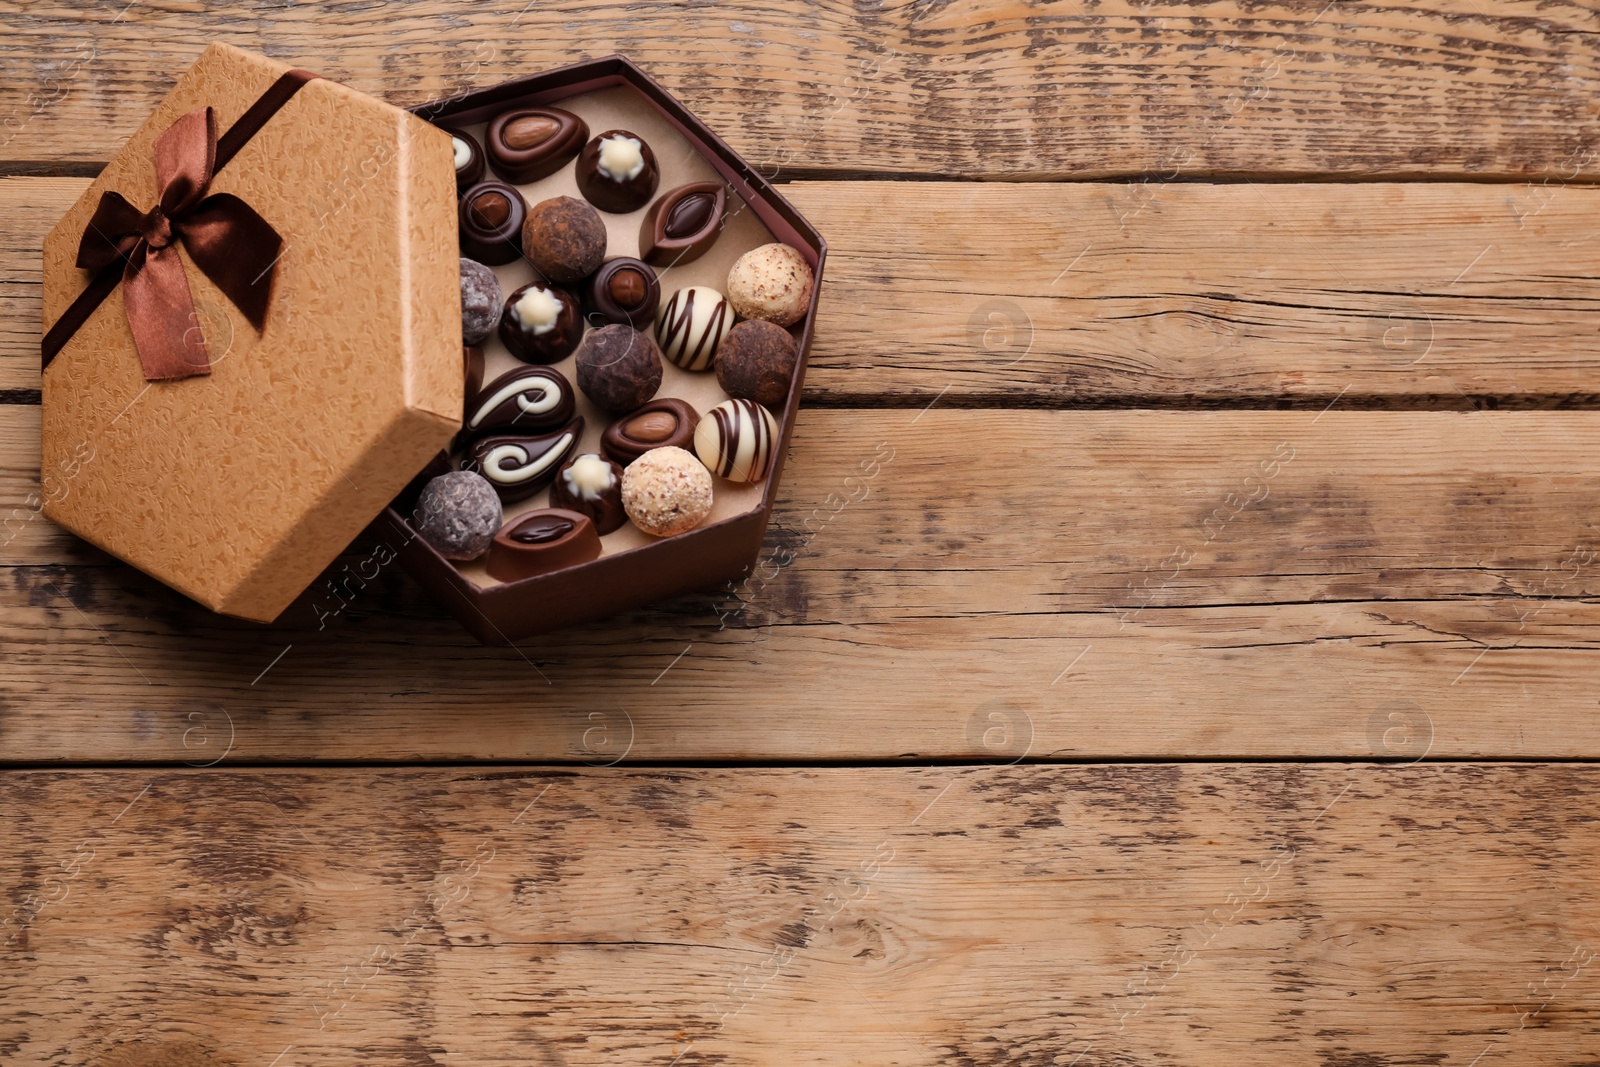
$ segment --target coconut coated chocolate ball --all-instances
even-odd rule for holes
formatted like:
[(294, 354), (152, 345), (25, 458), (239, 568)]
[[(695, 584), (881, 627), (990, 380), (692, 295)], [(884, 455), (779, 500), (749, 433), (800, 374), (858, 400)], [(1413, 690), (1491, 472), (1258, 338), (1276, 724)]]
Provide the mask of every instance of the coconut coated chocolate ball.
[(735, 311), (743, 318), (770, 321), (782, 326), (791, 325), (804, 316), (809, 306), (814, 280), (810, 266), (797, 250), (780, 243), (771, 243), (749, 251), (737, 260), (728, 275), (727, 295)]
[(502, 522), (502, 510), (499, 496), (484, 478), (474, 472), (454, 471), (437, 476), (428, 482), (419, 497), (413, 521), (418, 533), (445, 557), (454, 560), (472, 560), (486, 553)]
[(565, 285), (580, 281), (600, 267), (605, 257), (607, 234), (604, 222), (595, 208), (577, 198), (562, 196), (541, 201), (529, 209), (522, 231), (523, 250), (533, 265), (549, 281)]
[(463, 340), (465, 345), (478, 345), (493, 332), (500, 320), (503, 296), (497, 277), (490, 268), (474, 260), (461, 257), (460, 268)]
[(645, 533), (659, 537), (685, 532), (698, 526), (710, 513), (713, 501), (712, 480), (708, 471), (692, 454), (674, 445), (650, 450), (624, 470), (622, 482), (622, 502), (628, 517)]
[(730, 397), (746, 399), (774, 408), (781, 406), (788, 393), (798, 354), (794, 340), (787, 330), (773, 323), (761, 320), (749, 320), (735, 325), (720, 347), (715, 367), (718, 382)]
[(579, 389), (597, 406), (614, 415), (630, 412), (647, 403), (660, 387), (664, 374), (660, 349), (650, 337), (629, 326), (616, 324), (593, 329), (582, 341), (575, 358)]

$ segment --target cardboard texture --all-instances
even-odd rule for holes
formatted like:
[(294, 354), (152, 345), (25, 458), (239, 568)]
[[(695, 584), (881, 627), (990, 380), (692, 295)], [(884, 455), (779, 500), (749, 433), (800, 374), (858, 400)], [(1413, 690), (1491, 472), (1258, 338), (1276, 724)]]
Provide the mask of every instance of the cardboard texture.
[[(42, 490), (45, 516), (216, 611), (259, 621), (272, 621), (451, 438), (460, 422), (463, 399), (454, 175), (449, 136), (417, 117), (331, 81), (315, 80), (303, 87), (213, 180), (210, 191), (236, 194), (257, 210), (285, 240), (268, 319), (260, 335), (184, 254), (188, 279), (213, 362), (211, 375), (152, 383), (144, 381), (118, 286), (47, 368), (43, 377)], [(210, 104), (224, 132), (288, 66), (220, 44), (209, 47), (44, 241), (44, 325), (47, 330), (89, 281), (73, 264), (80, 236), (104, 189), (116, 189), (142, 210), (155, 203), (152, 143), (178, 116)]]

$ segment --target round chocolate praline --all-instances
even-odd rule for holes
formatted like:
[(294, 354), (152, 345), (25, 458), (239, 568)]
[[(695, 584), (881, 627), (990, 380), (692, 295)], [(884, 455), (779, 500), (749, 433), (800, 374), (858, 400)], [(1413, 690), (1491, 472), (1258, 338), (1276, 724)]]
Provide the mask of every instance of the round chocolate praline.
[(588, 126), (580, 117), (559, 108), (520, 107), (501, 113), (490, 122), (485, 133), (487, 148), (494, 170), (507, 180), (524, 184), (540, 180), (559, 170), (576, 156), (589, 136)]
[(451, 136), (458, 197), (471, 186), (484, 179), (485, 172), (485, 158), (483, 148), (472, 135), (464, 131), (449, 127), (440, 127)]
[(534, 267), (546, 278), (558, 284), (570, 284), (581, 280), (599, 268), (605, 257), (607, 234), (604, 222), (593, 207), (575, 198), (560, 196), (538, 202), (527, 214), (521, 236), (523, 250)]
[(592, 452), (575, 457), (564, 466), (550, 486), (550, 505), (586, 514), (593, 522), (599, 534), (609, 534), (622, 526), (628, 520), (621, 499), (622, 465)]
[(662, 267), (687, 265), (704, 255), (716, 241), (725, 222), (726, 212), (726, 189), (719, 180), (685, 184), (666, 192), (651, 205), (641, 224), (639, 240), (641, 259), (654, 266)]
[(478, 345), (493, 332), (500, 319), (503, 305), (503, 294), (497, 277), (490, 268), (474, 260), (461, 257), (460, 268), (463, 343), (469, 345)]
[(548, 364), (562, 360), (576, 349), (583, 336), (584, 325), (578, 301), (570, 291), (556, 286), (549, 286), (536, 281), (520, 287), (507, 298), (498, 328), (499, 335), (511, 354), (527, 363)]
[(412, 523), (419, 534), (448, 560), (474, 560), (488, 550), (502, 519), (501, 501), (487, 481), (475, 472), (451, 471), (433, 478), (425, 486), (419, 496)]
[(579, 154), (575, 168), (575, 176), (579, 190), (588, 201), (605, 212), (623, 214), (644, 207), (653, 197), (659, 181), (659, 172), (653, 152), (644, 139), (629, 131), (614, 129), (600, 134), (590, 140)]
[(463, 193), (459, 207), (460, 246), (465, 256), (487, 265), (500, 265), (512, 262), (521, 254), (520, 240), (527, 215), (527, 206), (520, 192), (514, 187), (503, 182), (490, 180), (478, 183)]
[(719, 348), (715, 369), (718, 382), (729, 397), (745, 399), (773, 408), (780, 407), (788, 394), (798, 354), (794, 338), (785, 328), (763, 320), (749, 320), (735, 325)]
[(640, 530), (653, 536), (663, 537), (685, 532), (699, 525), (711, 512), (715, 500), (711, 475), (694, 455), (679, 447), (662, 447), (649, 452), (625, 471), (622, 491), (624, 506), (629, 517)]
[(605, 262), (583, 287), (583, 305), (587, 322), (592, 326), (620, 323), (647, 330), (655, 317), (660, 299), (660, 287), (655, 271), (641, 260), (629, 257), (620, 257)]
[(708, 286), (689, 286), (676, 291), (661, 308), (655, 326), (655, 335), (665, 357), (685, 370), (702, 371), (710, 369), (720, 347), (735, 322), (735, 314), (722, 293)]
[(714, 406), (699, 423), (694, 436), (694, 448), (701, 462), (712, 472), (731, 481), (753, 483), (765, 477), (772, 463), (778, 435), (777, 421), (766, 408), (750, 400), (732, 399)]
[(608, 457), (625, 467), (645, 453), (655, 448), (669, 446), (691, 449), (695, 430), (700, 418), (699, 414), (688, 402), (681, 399), (668, 397), (653, 400), (611, 424), (602, 434), (601, 449)]
[(617, 324), (596, 328), (585, 337), (576, 354), (577, 385), (598, 408), (613, 414), (632, 411), (650, 400), (659, 388), (664, 374), (661, 356), (656, 343), (648, 336), (629, 326)]

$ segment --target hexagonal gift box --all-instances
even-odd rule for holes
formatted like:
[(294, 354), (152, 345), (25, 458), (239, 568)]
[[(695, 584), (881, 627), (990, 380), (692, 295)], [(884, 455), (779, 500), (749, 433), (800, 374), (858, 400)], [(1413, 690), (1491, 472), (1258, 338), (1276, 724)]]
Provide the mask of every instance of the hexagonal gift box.
[[(347, 546), (458, 430), (463, 398), (454, 169), (449, 136), (418, 117), (342, 86), (233, 48), (214, 44), (204, 53), (44, 241), (43, 495), (47, 517), (214, 610), (259, 621), (272, 621)], [(173, 378), (158, 370), (163, 350), (210, 371)], [(118, 214), (102, 201), (107, 192), (121, 195), (121, 232), (102, 232)], [(214, 151), (209, 186), (198, 191), (182, 184), (207, 168), (206, 151)], [(109, 263), (82, 269), (80, 247), (95, 251)], [(276, 245), (246, 217), (251, 214), (276, 234)], [(206, 107), (211, 108), (214, 147), (206, 146)], [(130, 279), (128, 259), (139, 260), (142, 276)]]

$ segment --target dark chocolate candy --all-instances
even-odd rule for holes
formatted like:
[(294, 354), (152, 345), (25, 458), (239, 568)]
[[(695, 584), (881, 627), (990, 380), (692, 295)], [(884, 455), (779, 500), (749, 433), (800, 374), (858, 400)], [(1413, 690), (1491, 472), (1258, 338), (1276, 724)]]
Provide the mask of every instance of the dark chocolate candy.
[(625, 467), (650, 449), (671, 445), (692, 451), (694, 435), (700, 416), (688, 402), (678, 398), (661, 398), (650, 402), (615, 422), (603, 432), (601, 446), (606, 455)]
[(600, 326), (612, 323), (622, 323), (642, 330), (649, 328), (654, 319), (660, 300), (660, 287), (655, 271), (643, 261), (629, 257), (620, 257), (605, 262), (583, 286), (583, 305), (586, 319), (590, 325)]
[(495, 171), (507, 180), (518, 183), (533, 182), (553, 174), (576, 156), (590, 135), (587, 125), (580, 117), (561, 109), (520, 107), (501, 113), (490, 122), (485, 134), (490, 161)]
[(589, 516), (600, 535), (608, 534), (621, 527), (628, 520), (622, 502), (621, 489), (623, 468), (615, 462), (597, 454), (587, 453), (576, 457), (563, 467), (551, 485), (550, 502), (552, 506), (572, 510)]
[(507, 183), (492, 180), (478, 183), (463, 193), (459, 208), (460, 245), (465, 256), (485, 264), (500, 265), (514, 261), (521, 253), (520, 240), (527, 214), (527, 206), (519, 191)]
[(467, 437), (510, 430), (521, 432), (543, 431), (566, 425), (573, 416), (575, 409), (575, 393), (565, 376), (551, 366), (519, 367), (501, 375), (475, 394), (468, 405), (461, 433)]
[(458, 196), (471, 186), (482, 180), (485, 174), (485, 158), (483, 148), (471, 134), (451, 127), (441, 127), (451, 136), (455, 167), (456, 183)]
[(615, 324), (592, 330), (583, 340), (575, 356), (578, 386), (597, 407), (612, 414), (630, 411), (649, 401), (660, 387), (664, 372), (659, 348), (651, 337), (627, 325)]
[(718, 382), (730, 397), (751, 400), (771, 408), (779, 408), (788, 394), (798, 353), (794, 338), (784, 327), (764, 320), (747, 320), (734, 326), (718, 350), (715, 369)]
[(575, 176), (579, 190), (590, 203), (607, 212), (626, 213), (645, 206), (655, 193), (659, 180), (659, 171), (651, 147), (638, 135), (625, 130), (609, 130), (588, 141), (579, 154), (575, 169)]
[(503, 306), (503, 294), (496, 275), (489, 267), (470, 259), (460, 258), (460, 271), (463, 344), (477, 345), (492, 333), (499, 321)]
[(656, 267), (683, 266), (699, 258), (715, 243), (725, 222), (726, 210), (726, 189), (720, 181), (706, 181), (682, 185), (666, 192), (651, 205), (642, 222), (639, 236), (640, 258)]
[(579, 417), (560, 430), (543, 434), (498, 434), (481, 438), (470, 445), (468, 461), (462, 467), (477, 470), (490, 484), (505, 503), (525, 499), (551, 483), (560, 467), (576, 448), (583, 431), (583, 419)]
[(464, 361), (465, 367), (464, 396), (466, 404), (470, 405), (472, 399), (480, 389), (484, 373), (484, 355), (482, 349), (476, 346), (464, 346)]
[(595, 526), (587, 515), (563, 508), (548, 508), (531, 512), (507, 524), (493, 538), (485, 568), (490, 577), (506, 583), (597, 558), (602, 548)]
[(499, 336), (513, 356), (529, 363), (546, 364), (557, 362), (571, 354), (582, 339), (584, 326), (577, 299), (569, 290), (532, 281), (514, 291), (507, 299), (498, 329)]
[(607, 234), (604, 222), (592, 206), (574, 198), (561, 196), (538, 202), (528, 213), (522, 233), (522, 247), (534, 267), (547, 279), (558, 284), (569, 284), (579, 281), (595, 271), (604, 260), (607, 242)]

